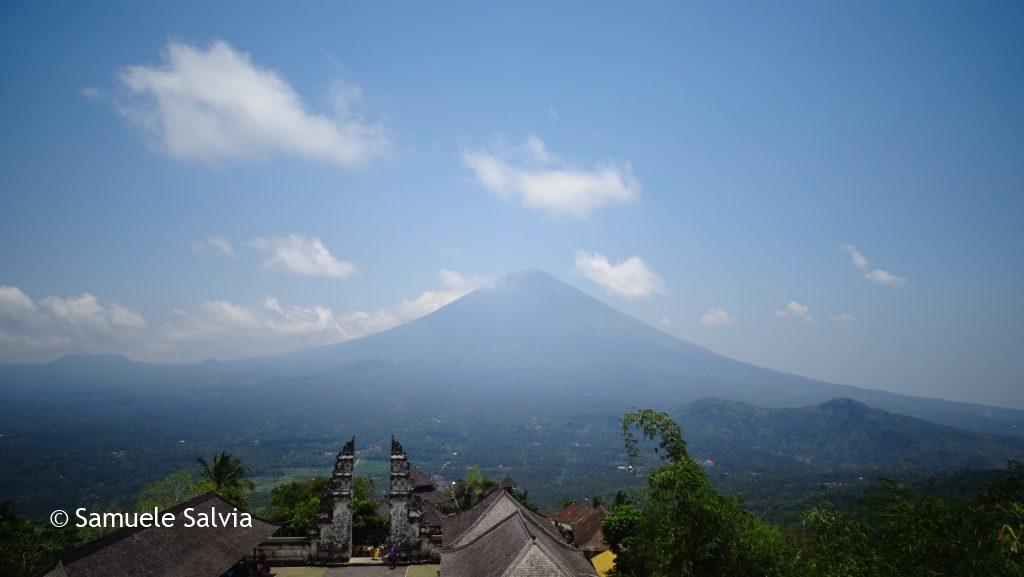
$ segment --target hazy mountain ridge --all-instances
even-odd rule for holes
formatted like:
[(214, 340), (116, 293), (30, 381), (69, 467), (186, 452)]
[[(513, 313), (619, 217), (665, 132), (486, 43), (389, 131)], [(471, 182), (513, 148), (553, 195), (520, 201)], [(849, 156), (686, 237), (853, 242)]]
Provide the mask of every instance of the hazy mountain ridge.
[[(621, 488), (637, 480), (617, 467), (626, 464), (616, 421), (633, 406), (672, 411), (707, 396), (748, 403), (742, 410), (706, 411), (707, 431), (683, 422), (696, 452), (706, 440), (716, 462), (723, 446), (736, 467), (809, 475), (827, 466), (873, 467), (874, 461), (849, 450), (830, 462), (825, 452), (850, 448), (838, 442), (858, 429), (835, 425), (838, 437), (809, 432), (834, 422), (818, 415), (836, 397), (853, 398), (874, 407), (980, 431), (1007, 434), (1024, 429), (1024, 411), (912, 397), (821, 382), (739, 362), (674, 337), (618, 311), (544, 273), (529, 271), (509, 275), (491, 288), (478, 290), (424, 317), (382, 333), (341, 344), (256, 359), (172, 365), (139, 363), (117, 356), (74, 356), (43, 365), (0, 366), (0, 401), (7, 421), (0, 425), (0, 458), (8, 474), (0, 478), (0, 498), (11, 497), (35, 511), (122, 499), (145, 482), (221, 449), (238, 454), (261, 476), (328, 468), (340, 441), (353, 435), (378, 440), (397, 433), (419, 467), (454, 477), (473, 463), (495, 473), (510, 473), (544, 503)], [(946, 426), (926, 430), (947, 440), (916, 461), (890, 449), (907, 437), (927, 449), (920, 420), (857, 434), (879, 444), (876, 463), (947, 469), (973, 453), (984, 455), (977, 464), (994, 464), (1005, 445)], [(721, 431), (731, 426), (744, 441), (724, 446)], [(765, 435), (749, 433), (750, 423), (762, 423)], [(802, 436), (821, 447), (799, 445), (792, 436)], [(825, 403), (817, 409), (782, 409)], [(779, 436), (773, 446), (764, 436)]]
[(696, 451), (708, 455), (728, 455), (735, 451), (758, 451), (772, 456), (793, 460), (820, 470), (922, 470), (993, 469), (1004, 467), (1009, 460), (1024, 457), (1024, 440), (975, 433), (873, 408), (849, 399), (837, 398), (815, 406), (781, 409), (759, 408), (743, 402), (714, 399), (702, 399), (689, 405), (676, 415), (684, 430), (684, 434)]

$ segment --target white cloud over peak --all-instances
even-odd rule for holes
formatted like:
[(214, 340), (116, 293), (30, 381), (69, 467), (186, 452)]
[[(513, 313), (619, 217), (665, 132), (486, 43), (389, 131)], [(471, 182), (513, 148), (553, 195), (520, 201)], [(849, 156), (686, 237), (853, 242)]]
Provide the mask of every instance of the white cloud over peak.
[(718, 308), (709, 309), (707, 313), (701, 317), (700, 321), (702, 325), (709, 327), (723, 326), (732, 322), (735, 319), (729, 313), (719, 306)]
[(523, 206), (559, 216), (585, 217), (592, 211), (610, 204), (632, 202), (639, 197), (640, 185), (628, 163), (616, 162), (599, 163), (588, 169), (564, 163), (549, 152), (541, 139), (532, 135), (525, 143), (510, 154), (485, 150), (469, 151), (462, 153), (462, 164), (473, 172), (478, 183), (489, 191), (506, 200), (517, 199)]
[(850, 254), (852, 264), (858, 269), (864, 272), (865, 278), (880, 285), (887, 286), (900, 286), (907, 282), (906, 278), (891, 273), (882, 269), (870, 269), (868, 260), (854, 245), (843, 245), (842, 249)]
[(809, 322), (813, 320), (813, 317), (809, 308), (796, 301), (790, 301), (785, 307), (779, 310), (775, 311), (775, 315), (781, 317), (791, 317), (800, 319)]
[(829, 319), (834, 322), (841, 323), (848, 322), (852, 322), (856, 320), (856, 316), (851, 313), (847, 312), (840, 312), (840, 313), (829, 315)]
[(277, 71), (254, 64), (249, 54), (236, 50), (226, 42), (216, 41), (205, 48), (170, 40), (164, 51), (162, 64), (127, 66), (119, 72), (119, 79), (125, 92), (119, 99), (119, 109), (126, 118), (148, 134), (162, 151), (174, 158), (205, 162), (267, 157), (276, 154), (287, 154), (335, 164), (349, 168), (359, 167), (386, 154), (392, 145), (387, 132), (380, 124), (368, 124), (352, 113), (352, 105), (359, 96), (358, 88), (334, 89), (335, 114), (329, 116), (310, 111), (288, 82)]
[(229, 240), (223, 237), (214, 236), (210, 236), (201, 242), (194, 242), (191, 247), (192, 251), (197, 254), (222, 256), (229, 258), (236, 258), (238, 255)]
[(287, 237), (257, 237), (250, 242), (251, 246), (268, 254), (269, 258), (261, 264), (264, 269), (277, 271), (300, 276), (319, 276), (342, 279), (358, 273), (358, 269), (353, 263), (338, 259), (332, 255), (318, 237), (305, 237), (290, 233)]
[(644, 298), (649, 297), (656, 293), (665, 293), (665, 286), (661, 277), (650, 269), (639, 256), (634, 256), (617, 264), (612, 264), (607, 257), (602, 254), (576, 250), (574, 271), (603, 287), (611, 294), (628, 298)]

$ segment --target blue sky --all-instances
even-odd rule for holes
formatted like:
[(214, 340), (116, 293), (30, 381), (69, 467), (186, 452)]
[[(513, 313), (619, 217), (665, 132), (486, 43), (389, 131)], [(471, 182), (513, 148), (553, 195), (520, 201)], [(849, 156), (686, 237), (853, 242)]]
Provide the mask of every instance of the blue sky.
[(516, 3), (500, 8), (471, 4), (308, 3), (301, 6), (109, 3), (102, 7), (34, 2), (0, 7), (4, 105), (0, 110), (0, 362), (46, 361), (68, 352), (121, 352), (146, 361), (240, 357), (348, 339), (406, 321), (514, 269), (542, 268), (618, 308), (674, 334), (739, 359), (816, 378), (907, 393), (1024, 407), (1022, 235), (1024, 168), (1024, 8), (1018, 3), (910, 3), (700, 4)]

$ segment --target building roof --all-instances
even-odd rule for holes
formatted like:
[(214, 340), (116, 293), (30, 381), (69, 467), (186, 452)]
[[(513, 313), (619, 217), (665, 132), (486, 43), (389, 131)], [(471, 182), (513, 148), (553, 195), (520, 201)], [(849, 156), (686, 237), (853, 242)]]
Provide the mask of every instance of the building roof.
[(425, 491), (434, 490), (435, 486), (430, 477), (417, 468), (411, 468), (409, 474), (414, 490), (419, 491)]
[(607, 550), (591, 558), (591, 562), (601, 577), (606, 577), (614, 567), (615, 556), (613, 552), (609, 550)]
[(573, 534), (573, 540), (577, 547), (586, 552), (599, 552), (607, 550), (604, 540), (601, 525), (608, 511), (602, 507), (592, 507), (573, 503), (565, 507), (553, 517), (556, 522), (569, 525)]
[(507, 491), (499, 489), (468, 511), (446, 519), (443, 534), (440, 574), (449, 577), (597, 577), (597, 572), (576, 548), (566, 543), (551, 521), (527, 509)]
[(119, 530), (66, 552), (42, 575), (46, 577), (109, 577), (155, 575), (166, 577), (219, 577), (268, 537), (278, 530), (278, 526), (252, 516), (252, 527), (186, 527), (185, 509), (194, 508), (196, 514), (215, 508), (218, 513), (230, 513), (236, 507), (213, 492), (209, 492), (165, 510), (176, 515), (175, 527), (129, 528)]

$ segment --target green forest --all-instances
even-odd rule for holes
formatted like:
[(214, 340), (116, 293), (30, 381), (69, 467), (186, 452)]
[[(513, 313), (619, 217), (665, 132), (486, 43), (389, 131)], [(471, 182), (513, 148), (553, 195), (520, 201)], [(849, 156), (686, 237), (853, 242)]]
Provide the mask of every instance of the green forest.
[[(1024, 576), (1024, 464), (1013, 462), (1002, 472), (919, 477), (912, 484), (879, 477), (860, 493), (840, 493), (837, 499), (818, 499), (787, 523), (773, 523), (749, 509), (740, 497), (717, 490), (703, 467), (691, 457), (681, 427), (665, 413), (640, 409), (626, 414), (620, 424), (627, 457), (644, 481), (617, 492), (603, 526), (606, 542), (617, 556), (615, 574), (622, 577), (699, 576), (859, 577), (912, 576)], [(177, 470), (145, 486), (130, 509), (139, 511), (168, 507), (211, 489), (260, 516), (281, 525), (281, 535), (303, 535), (314, 529), (328, 478), (319, 476), (280, 484), (259, 500), (253, 500), (254, 485), (247, 477), (249, 470), (236, 456), (221, 452), (209, 459), (199, 458), (194, 468)], [(0, 577), (29, 576), (47, 565), (59, 552), (102, 535), (95, 529), (56, 528), (21, 517), (7, 501), (0, 508)], [(357, 475), (354, 480), (354, 542), (369, 544), (387, 531), (387, 519), (377, 511), (379, 493), (371, 476)], [(446, 488), (447, 513), (468, 509), (498, 486), (478, 467), (470, 467), (463, 478)]]

